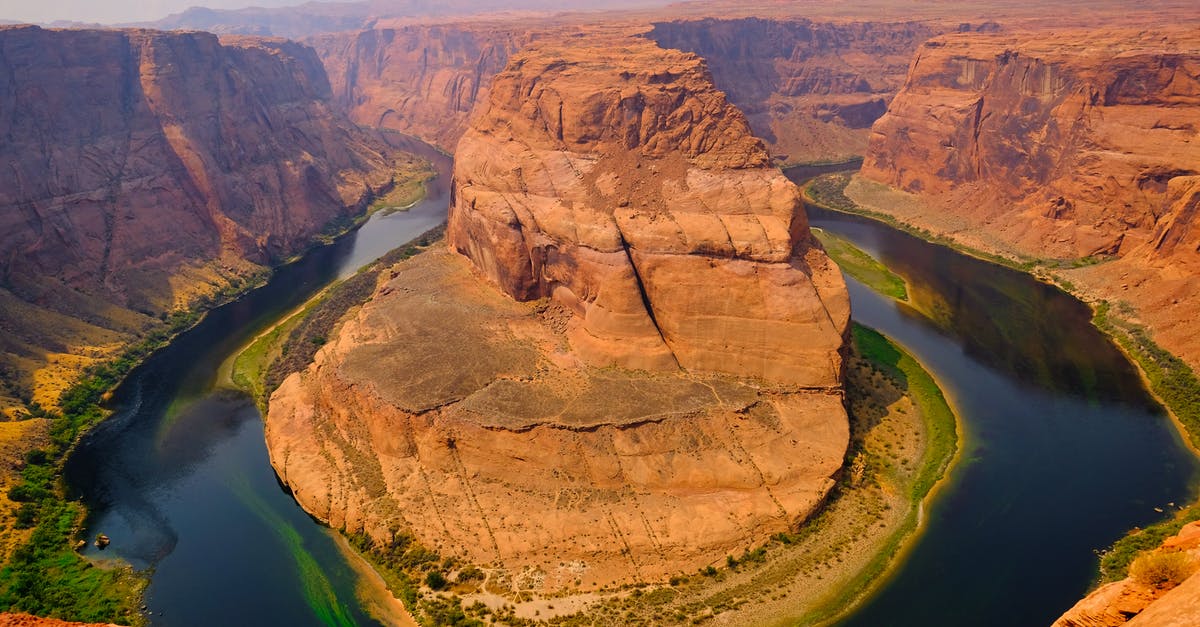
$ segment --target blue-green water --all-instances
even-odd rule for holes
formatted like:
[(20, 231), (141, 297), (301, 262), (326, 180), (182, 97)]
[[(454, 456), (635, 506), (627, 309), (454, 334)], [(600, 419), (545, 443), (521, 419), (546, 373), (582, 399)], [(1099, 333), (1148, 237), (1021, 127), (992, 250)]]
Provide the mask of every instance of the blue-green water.
[(152, 573), (146, 598), (152, 625), (376, 625), (355, 596), (359, 581), (327, 529), (309, 517), (277, 482), (265, 447), (262, 417), (250, 397), (216, 386), (219, 364), (264, 328), (336, 278), (342, 277), (444, 221), (448, 204), (449, 159), (425, 147), (409, 145), (436, 164), (440, 176), (430, 183), (426, 199), (408, 211), (375, 215), (359, 229), (277, 271), (267, 285), (209, 313), (201, 323), (141, 365), (114, 394), (114, 417), (89, 434), (67, 463), (67, 481), (90, 508), (89, 534), (106, 533), (113, 543), (102, 552), (89, 546), (90, 555), (118, 557)]
[(955, 404), (965, 428), (961, 459), (927, 512), (927, 527), (892, 578), (841, 625), (848, 627), (1047, 626), (1085, 594), (1096, 573), (1097, 554), (1131, 528), (1149, 523), (1191, 497), (1200, 468), (1173, 426), (1145, 390), (1135, 370), (1110, 341), (1090, 324), (1090, 311), (1084, 304), (1028, 276), (933, 245), (873, 221), (810, 207), (811, 224), (844, 236), (907, 280), (913, 306), (898, 304), (849, 279), (853, 318), (898, 340), (931, 370)]

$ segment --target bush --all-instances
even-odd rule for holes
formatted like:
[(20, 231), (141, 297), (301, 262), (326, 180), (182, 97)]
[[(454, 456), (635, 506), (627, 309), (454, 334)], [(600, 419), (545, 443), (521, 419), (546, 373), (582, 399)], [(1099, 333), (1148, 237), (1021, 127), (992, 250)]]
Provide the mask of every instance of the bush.
[(431, 590), (438, 591), (443, 589), (447, 586), (448, 581), (440, 571), (430, 571), (425, 578), (425, 583)]
[(1129, 569), (1130, 577), (1137, 582), (1154, 587), (1172, 588), (1180, 584), (1197, 570), (1197, 562), (1186, 553), (1176, 552), (1157, 551), (1139, 556), (1131, 565)]

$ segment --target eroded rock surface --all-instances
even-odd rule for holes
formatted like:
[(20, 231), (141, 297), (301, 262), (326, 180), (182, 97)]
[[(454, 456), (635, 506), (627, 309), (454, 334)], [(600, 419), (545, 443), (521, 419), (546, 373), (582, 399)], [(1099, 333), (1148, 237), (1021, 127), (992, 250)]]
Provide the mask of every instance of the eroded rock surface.
[(662, 49), (638, 37), (586, 38), (539, 44), (513, 57), (458, 149), (449, 246), (396, 265), (370, 302), (351, 315), (306, 371), (289, 376), (271, 398), (266, 433), (274, 467), (305, 509), (333, 525), (386, 541), (398, 533), (411, 533), (423, 544), (501, 571), (511, 588), (550, 591), (649, 581), (711, 565), (805, 519), (830, 490), (848, 442), (839, 353), (848, 321), (848, 300), (839, 273), (811, 238), (795, 190), (767, 161), (766, 153), (693, 55)]
[(557, 307), (515, 302), (478, 278), (465, 258), (444, 249), (425, 253), (395, 268), (393, 278), (345, 325), (307, 371), (290, 376), (272, 396), (266, 433), (274, 467), (305, 509), (335, 527), (364, 532), (382, 541), (404, 531), (443, 553), (507, 570), (514, 589), (549, 590), (648, 581), (715, 563), (803, 520), (829, 491), (849, 437), (840, 391), (793, 391), (717, 374), (652, 373), (586, 366), (570, 349), (561, 331), (566, 312)]
[[(843, 159), (864, 154), (871, 125), (886, 111), (888, 103), (902, 85), (915, 49), (929, 37), (948, 28), (944, 22), (915, 22), (817, 21), (801, 18), (757, 18), (686, 20), (656, 23), (646, 35), (664, 47), (694, 52), (707, 60), (717, 85), (745, 113), (755, 134), (766, 142), (773, 156), (779, 161), (800, 162)], [(964, 29), (999, 28), (995, 22), (981, 25), (963, 24)]]
[[(332, 219), (352, 213), (371, 187), (386, 184), (393, 172), (391, 157), (327, 104), (331, 92), (323, 70), (312, 49), (286, 41), (135, 30), (48, 30), (30, 26), (0, 28), (0, 158), (6, 176), (0, 192), (0, 340), (6, 380), (21, 388), (20, 397), (57, 376), (61, 385), (88, 360), (105, 355), (151, 324), (158, 315), (223, 286), (268, 262), (297, 252)], [(48, 368), (52, 373), (34, 381), (29, 374)]]
[(954, 234), (970, 245), (1035, 259), (1118, 259), (1072, 272), (1071, 280), (1100, 298), (1130, 301), (1155, 330), (1160, 342), (1195, 365), (1200, 362), (1200, 344), (1181, 321), (1190, 320), (1200, 303), (1200, 241), (1193, 226), (1200, 195), (1200, 39), (1194, 29), (1166, 29), (1153, 31), (1097, 30), (1015, 35), (956, 35), (934, 39), (921, 47), (906, 84), (874, 129), (862, 176), (914, 194), (925, 204), (901, 217), (937, 232)]
[(619, 38), (592, 46), (589, 40), (537, 44), (513, 59), (508, 70), (495, 79), (490, 96), (458, 146), (448, 232), (449, 244), (473, 260), (483, 274), (516, 300), (551, 298), (575, 313), (566, 330), (574, 349), (591, 363), (657, 370), (684, 368), (753, 376), (805, 387), (835, 387), (840, 380), (842, 339), (848, 322), (849, 305), (841, 275), (812, 238), (794, 186), (770, 163), (761, 143), (750, 134), (744, 117), (714, 87), (701, 59), (638, 39)]
[(529, 36), (519, 25), (468, 22), (430, 25), (411, 25), (315, 36), (308, 41), (318, 52), (330, 77), (335, 103), (359, 124), (392, 129), (417, 136), (446, 150), (452, 150), (466, 128), (475, 103), (486, 98), (492, 77), (504, 68), (510, 55), (528, 40)]

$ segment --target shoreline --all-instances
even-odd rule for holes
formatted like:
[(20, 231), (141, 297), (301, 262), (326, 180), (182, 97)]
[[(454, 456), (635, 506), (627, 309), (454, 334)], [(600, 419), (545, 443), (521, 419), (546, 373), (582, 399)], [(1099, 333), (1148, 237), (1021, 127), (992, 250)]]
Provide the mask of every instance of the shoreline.
[(851, 615), (886, 587), (887, 583), (892, 580), (927, 529), (927, 511), (943, 494), (948, 485), (953, 481), (952, 473), (961, 461), (967, 440), (967, 431), (956, 402), (951, 394), (939, 383), (937, 374), (898, 341), (877, 330), (870, 329), (886, 339), (929, 376), (953, 418), (955, 438), (951, 455), (943, 461), (937, 478), (923, 496), (915, 502), (916, 518), (914, 527), (896, 538), (898, 548), (888, 560), (876, 577), (867, 583), (851, 601), (834, 614), (813, 624), (820, 627), (829, 626)]
[[(744, 604), (759, 608), (760, 603), (746, 599), (722, 610), (688, 608), (687, 599), (667, 603), (676, 610), (697, 619), (714, 610), (726, 621), (761, 623), (788, 612), (797, 615), (814, 612), (840, 617), (848, 613), (880, 587), (879, 573), (892, 573), (925, 528), (926, 510), (960, 457), (961, 420), (936, 378), (907, 349), (893, 340), (886, 341), (921, 370), (934, 387), (933, 394), (942, 401), (949, 416), (950, 449), (936, 447), (935, 434), (941, 432), (933, 422), (941, 414), (925, 409), (914, 376), (899, 401), (920, 408), (918, 412), (895, 412), (891, 421), (905, 424), (925, 434), (915, 454), (904, 453), (892, 461), (899, 468), (901, 457), (913, 466), (905, 471), (895, 471), (882, 481), (894, 484), (904, 497), (858, 496), (846, 497), (840, 505), (826, 503), (797, 531), (760, 539), (759, 547), (737, 559), (727, 559), (733, 568), (702, 569), (700, 573), (682, 574), (662, 582), (637, 588), (632, 595), (628, 590), (610, 590), (607, 594), (561, 595), (493, 599), (503, 603), (488, 610), (536, 620), (547, 620), (575, 615), (595, 617), (623, 615), (629, 606), (644, 604), (643, 598), (658, 599), (655, 606), (645, 608), (647, 617), (659, 610), (668, 611), (667, 606), (658, 607), (664, 598), (711, 596), (730, 586), (746, 588), (752, 592), (763, 585), (741, 580), (763, 576), (779, 580), (779, 570), (788, 573), (801, 568), (806, 573), (795, 577), (811, 589), (802, 591), (803, 600), (778, 607), (764, 599), (761, 604), (769, 613), (752, 620), (736, 609)], [(386, 582), (412, 581), (414, 590), (391, 590), (391, 598), (406, 598), (420, 587), (420, 578), (411, 573), (381, 572), (379, 561), (357, 544), (358, 552)], [(892, 511), (862, 523), (863, 514), (857, 505), (874, 503)], [(934, 478), (917, 498), (907, 496), (921, 479)], [(836, 517), (832, 529), (818, 531), (823, 513), (827, 518)], [(332, 302), (327, 307), (349, 311), (356, 303)], [(468, 593), (463, 594), (463, 608), (480, 596)], [(842, 590), (854, 590), (854, 595), (845, 600), (835, 599)], [(840, 544), (839, 553), (829, 553), (824, 544)], [(882, 444), (876, 444), (875, 454), (885, 454)], [(854, 565), (842, 565), (842, 552)], [(424, 599), (437, 602), (426, 590)], [(839, 510), (832, 514), (824, 514), (831, 509)], [(898, 472), (910, 472), (901, 478)], [(408, 609), (417, 613), (421, 607)], [(876, 438), (899, 437), (880, 435)], [(714, 564), (721, 560), (714, 555)], [(881, 519), (885, 524), (879, 532)]]
[[(25, 420), (48, 419), (52, 436), (47, 443), (23, 442), (27, 464), (15, 475), (16, 485), (36, 497), (13, 499), (19, 513), (27, 509), (32, 520), (29, 534), (6, 558), (0, 594), (11, 610), (33, 609), (55, 615), (72, 616), (92, 615), (102, 610), (106, 621), (126, 620), (135, 625), (147, 624), (148, 618), (142, 609), (144, 592), (150, 580), (147, 573), (124, 568), (100, 569), (74, 548), (92, 513), (79, 501), (67, 498), (60, 470), (89, 432), (112, 417), (109, 399), (150, 358), (205, 321), (210, 312), (237, 301), (267, 284), (278, 271), (305, 258), (314, 250), (328, 246), (362, 226), (371, 213), (369, 198), (396, 188), (396, 172), (392, 180), (376, 189), (370, 189), (348, 208), (356, 209), (357, 215), (335, 217), (305, 243), (301, 251), (244, 276), (210, 294), (199, 296), (191, 307), (166, 312), (162, 323), (134, 337), (112, 356), (77, 373), (73, 383), (66, 387), (53, 408), (26, 406)], [(27, 607), (10, 594), (14, 585), (35, 585), (44, 591), (59, 591), (48, 607)], [(428, 163), (418, 171), (423, 191), (429, 168)], [(61, 592), (78, 589), (79, 594), (62, 596)]]
[[(1173, 427), (1172, 431), (1192, 455), (1200, 460), (1200, 432), (1193, 432), (1178, 414), (1172, 403), (1167, 400), (1144, 366), (1143, 359), (1153, 359), (1134, 350), (1126, 342), (1133, 342), (1131, 331), (1112, 321), (1101, 322), (1109, 306), (1108, 301), (1097, 297), (1056, 276), (1041, 263), (1021, 262), (998, 253), (990, 253), (959, 243), (950, 235), (939, 235), (893, 216), (863, 207), (851, 199), (845, 198), (859, 210), (850, 210), (832, 205), (812, 195), (811, 188), (818, 176), (801, 186), (804, 202), (828, 211), (868, 219), (901, 231), (930, 244), (942, 246), (985, 262), (1020, 272), (1044, 284), (1050, 285), (1088, 307), (1092, 314), (1091, 324), (1110, 340), (1137, 372), (1139, 380), (1149, 395), (1161, 408)], [(1100, 554), (1101, 558), (1113, 552), (1125, 541), (1157, 528), (1170, 528), (1179, 516), (1169, 515), (1163, 519), (1142, 528), (1133, 527)], [(1175, 514), (1200, 507), (1200, 484), (1193, 485), (1191, 500), (1177, 510)], [(1094, 581), (1089, 594), (1107, 580), (1103, 564), (1099, 563)], [(1161, 348), (1149, 338), (1152, 345), (1178, 359), (1174, 354)]]

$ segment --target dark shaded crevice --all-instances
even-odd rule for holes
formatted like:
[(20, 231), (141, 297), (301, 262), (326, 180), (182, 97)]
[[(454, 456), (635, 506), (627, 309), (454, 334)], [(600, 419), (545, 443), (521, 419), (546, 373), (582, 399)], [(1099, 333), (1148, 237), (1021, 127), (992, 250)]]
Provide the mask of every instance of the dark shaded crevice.
[(678, 359), (675, 355), (673, 350), (667, 341), (658, 322), (644, 283), (637, 265), (633, 259), (630, 247), (624, 236), (624, 235), (618, 227), (617, 232), (622, 249), (632, 270), (637, 287), (644, 307), (650, 320), (664, 345), (671, 353), (672, 357), (675, 362), (677, 367), (679, 367)]

